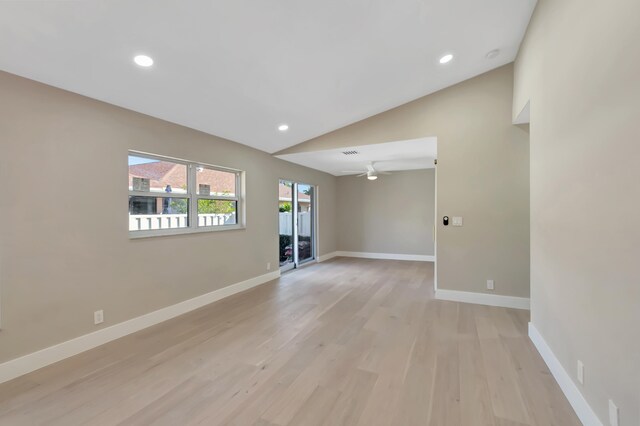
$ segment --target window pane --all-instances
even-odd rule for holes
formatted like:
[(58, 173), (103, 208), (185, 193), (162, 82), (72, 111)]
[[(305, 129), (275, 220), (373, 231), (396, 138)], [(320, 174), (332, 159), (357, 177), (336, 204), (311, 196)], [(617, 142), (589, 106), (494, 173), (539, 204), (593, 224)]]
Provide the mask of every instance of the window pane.
[(198, 195), (210, 196), (225, 196), (236, 197), (236, 173), (210, 169), (203, 167), (196, 167), (196, 187)]
[(203, 227), (212, 226), (233, 225), (237, 224), (237, 201), (198, 199), (198, 226)]
[(313, 258), (312, 241), (313, 225), (313, 201), (313, 186), (305, 184), (298, 184), (297, 223), (298, 237), (298, 260), (301, 262)]
[(129, 190), (133, 190), (147, 192), (167, 192), (179, 194), (187, 194), (187, 165), (157, 160), (133, 155), (129, 155), (128, 159), (129, 171)]
[(188, 227), (188, 198), (182, 198), (148, 197), (144, 196), (129, 196), (129, 231), (135, 231), (182, 228)]
[(287, 266), (293, 263), (293, 218), (292, 214), (293, 197), (292, 192), (293, 182), (280, 180), (279, 183), (279, 251), (280, 267)]

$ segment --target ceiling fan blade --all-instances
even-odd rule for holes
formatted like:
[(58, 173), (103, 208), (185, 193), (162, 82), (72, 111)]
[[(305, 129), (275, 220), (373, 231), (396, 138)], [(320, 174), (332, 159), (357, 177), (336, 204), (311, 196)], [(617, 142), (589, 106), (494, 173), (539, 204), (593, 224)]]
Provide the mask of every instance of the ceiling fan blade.
[(391, 172), (377, 171), (376, 172), (378, 174), (389, 175), (393, 174)]
[(362, 173), (362, 170), (354, 171), (356, 170), (350, 170), (348, 171), (341, 171), (341, 173)]
[(367, 176), (368, 173), (366, 172), (364, 173), (362, 173), (356, 176), (356, 177), (360, 177)]

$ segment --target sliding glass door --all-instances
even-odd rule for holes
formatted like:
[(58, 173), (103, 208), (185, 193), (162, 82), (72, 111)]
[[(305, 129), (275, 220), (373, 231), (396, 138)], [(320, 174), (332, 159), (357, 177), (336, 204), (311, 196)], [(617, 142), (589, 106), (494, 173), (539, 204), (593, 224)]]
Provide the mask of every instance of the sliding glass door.
[(280, 267), (283, 272), (315, 259), (315, 237), (314, 233), (315, 213), (315, 189), (312, 185), (283, 180), (279, 180), (279, 245)]

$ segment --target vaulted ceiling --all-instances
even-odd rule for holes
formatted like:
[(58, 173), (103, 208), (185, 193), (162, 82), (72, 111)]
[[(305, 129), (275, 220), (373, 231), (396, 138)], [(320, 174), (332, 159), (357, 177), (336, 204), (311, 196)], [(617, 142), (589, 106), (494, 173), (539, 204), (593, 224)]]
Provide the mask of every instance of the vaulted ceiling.
[[(0, 2), (0, 69), (5, 71), (232, 140), (272, 153), (328, 132), (513, 61), (535, 4), (535, 0), (258, 0), (190, 0), (4, 1)], [(154, 65), (145, 69), (133, 63), (134, 55), (145, 54), (153, 58)], [(444, 54), (455, 55), (447, 65), (438, 63)], [(488, 51), (499, 49), (497, 57), (487, 58)], [(283, 122), (290, 126), (285, 133), (277, 129)]]

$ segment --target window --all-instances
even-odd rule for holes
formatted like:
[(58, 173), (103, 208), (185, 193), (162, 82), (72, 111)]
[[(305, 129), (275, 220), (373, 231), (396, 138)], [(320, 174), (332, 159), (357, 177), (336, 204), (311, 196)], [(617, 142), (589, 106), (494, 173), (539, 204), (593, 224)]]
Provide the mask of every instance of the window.
[(166, 158), (153, 155), (130, 152), (128, 160), (129, 218), (129, 230), (132, 236), (164, 235), (191, 232), (239, 228), (242, 222), (239, 216), (241, 200), (240, 194), (242, 172), (193, 162)]
[(237, 224), (237, 206), (238, 202), (237, 193), (237, 182), (238, 178), (237, 173), (220, 170), (204, 166), (196, 167), (196, 176), (198, 200), (197, 204), (198, 218), (198, 226), (209, 226), (232, 225)]

